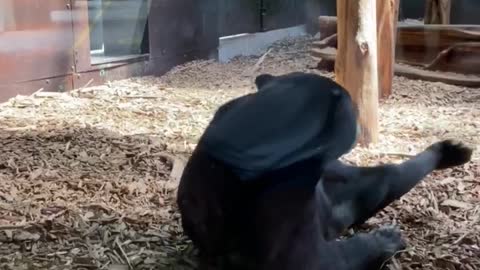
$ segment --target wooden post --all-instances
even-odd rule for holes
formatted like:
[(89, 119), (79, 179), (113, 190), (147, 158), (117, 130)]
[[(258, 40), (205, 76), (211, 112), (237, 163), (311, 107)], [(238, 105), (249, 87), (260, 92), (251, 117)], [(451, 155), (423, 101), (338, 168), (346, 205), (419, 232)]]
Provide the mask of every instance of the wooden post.
[(395, 59), (395, 45), (397, 33), (397, 27), (399, 7), (400, 0), (377, 0), (377, 29), (378, 63), (379, 83), (378, 81), (380, 95), (382, 98), (386, 98), (391, 95), (393, 82)]
[(424, 21), (425, 24), (450, 24), (451, 2), (451, 0), (426, 0), (425, 16)]
[(362, 145), (367, 145), (378, 141), (379, 126), (378, 121), (378, 76), (377, 65), (376, 0), (337, 0), (338, 34), (338, 49), (335, 68), (335, 73), (337, 82), (348, 90), (359, 109), (359, 120), (362, 127), (362, 131), (359, 140)]

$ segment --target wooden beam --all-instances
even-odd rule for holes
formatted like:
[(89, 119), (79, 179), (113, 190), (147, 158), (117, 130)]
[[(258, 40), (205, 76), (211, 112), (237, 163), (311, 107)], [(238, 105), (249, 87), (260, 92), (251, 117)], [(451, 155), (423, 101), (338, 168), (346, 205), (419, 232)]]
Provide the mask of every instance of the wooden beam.
[(393, 78), (394, 74), (395, 54), (395, 44), (397, 32), (397, 27), (399, 7), (400, 0), (377, 0), (377, 31), (378, 61), (378, 69), (379, 75), (378, 80), (380, 96), (383, 98), (389, 97), (392, 93)]
[(367, 145), (378, 141), (379, 126), (378, 119), (378, 96), (377, 43), (376, 0), (337, 0), (338, 32), (338, 51), (335, 68), (335, 73), (337, 82), (348, 90), (359, 109), (359, 121), (362, 127), (362, 131), (358, 142), (363, 145)]
[(451, 2), (451, 0), (426, 0), (425, 16), (424, 21), (425, 24), (450, 24)]

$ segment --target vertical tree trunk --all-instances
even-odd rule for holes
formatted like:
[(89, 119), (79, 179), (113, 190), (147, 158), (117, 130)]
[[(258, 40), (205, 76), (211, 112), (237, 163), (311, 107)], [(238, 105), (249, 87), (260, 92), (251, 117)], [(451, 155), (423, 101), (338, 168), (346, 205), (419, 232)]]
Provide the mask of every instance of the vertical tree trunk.
[(379, 91), (382, 98), (386, 98), (391, 95), (394, 72), (395, 56), (395, 44), (396, 40), (399, 6), (400, 0), (377, 0), (377, 36), (378, 56)]
[(359, 109), (359, 120), (362, 127), (362, 130), (359, 142), (363, 145), (377, 142), (379, 129), (378, 125), (378, 74), (377, 65), (376, 0), (337, 0), (338, 34), (338, 49), (335, 69), (335, 73), (337, 82), (348, 90)]
[(426, 5), (424, 23), (427, 24), (450, 24), (451, 2), (451, 0), (426, 0)]

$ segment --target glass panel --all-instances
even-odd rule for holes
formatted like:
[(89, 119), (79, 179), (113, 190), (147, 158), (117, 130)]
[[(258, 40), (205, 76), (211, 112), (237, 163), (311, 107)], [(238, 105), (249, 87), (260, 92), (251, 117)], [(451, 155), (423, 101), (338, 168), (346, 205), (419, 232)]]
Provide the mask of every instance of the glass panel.
[(13, 5), (13, 1), (11, 0), (2, 0), (4, 1), (0, 1), (0, 32), (9, 31), (15, 30), (15, 22)]
[(150, 0), (88, 0), (90, 35), (91, 59), (92, 64), (99, 64), (120, 61), (140, 56), (149, 53), (147, 21), (150, 5)]

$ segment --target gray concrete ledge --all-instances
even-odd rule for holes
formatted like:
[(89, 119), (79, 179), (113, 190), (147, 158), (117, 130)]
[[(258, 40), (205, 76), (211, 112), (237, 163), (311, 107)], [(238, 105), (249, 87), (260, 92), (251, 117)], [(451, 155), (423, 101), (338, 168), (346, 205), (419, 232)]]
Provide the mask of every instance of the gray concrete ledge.
[(267, 32), (237, 34), (231, 36), (221, 37), (219, 41), (218, 56), (218, 60), (223, 63), (228, 62), (233, 58), (239, 56), (256, 56), (261, 55), (274, 43), (282, 39), (291, 38), (307, 35), (304, 24), (299, 26), (269, 31)]

